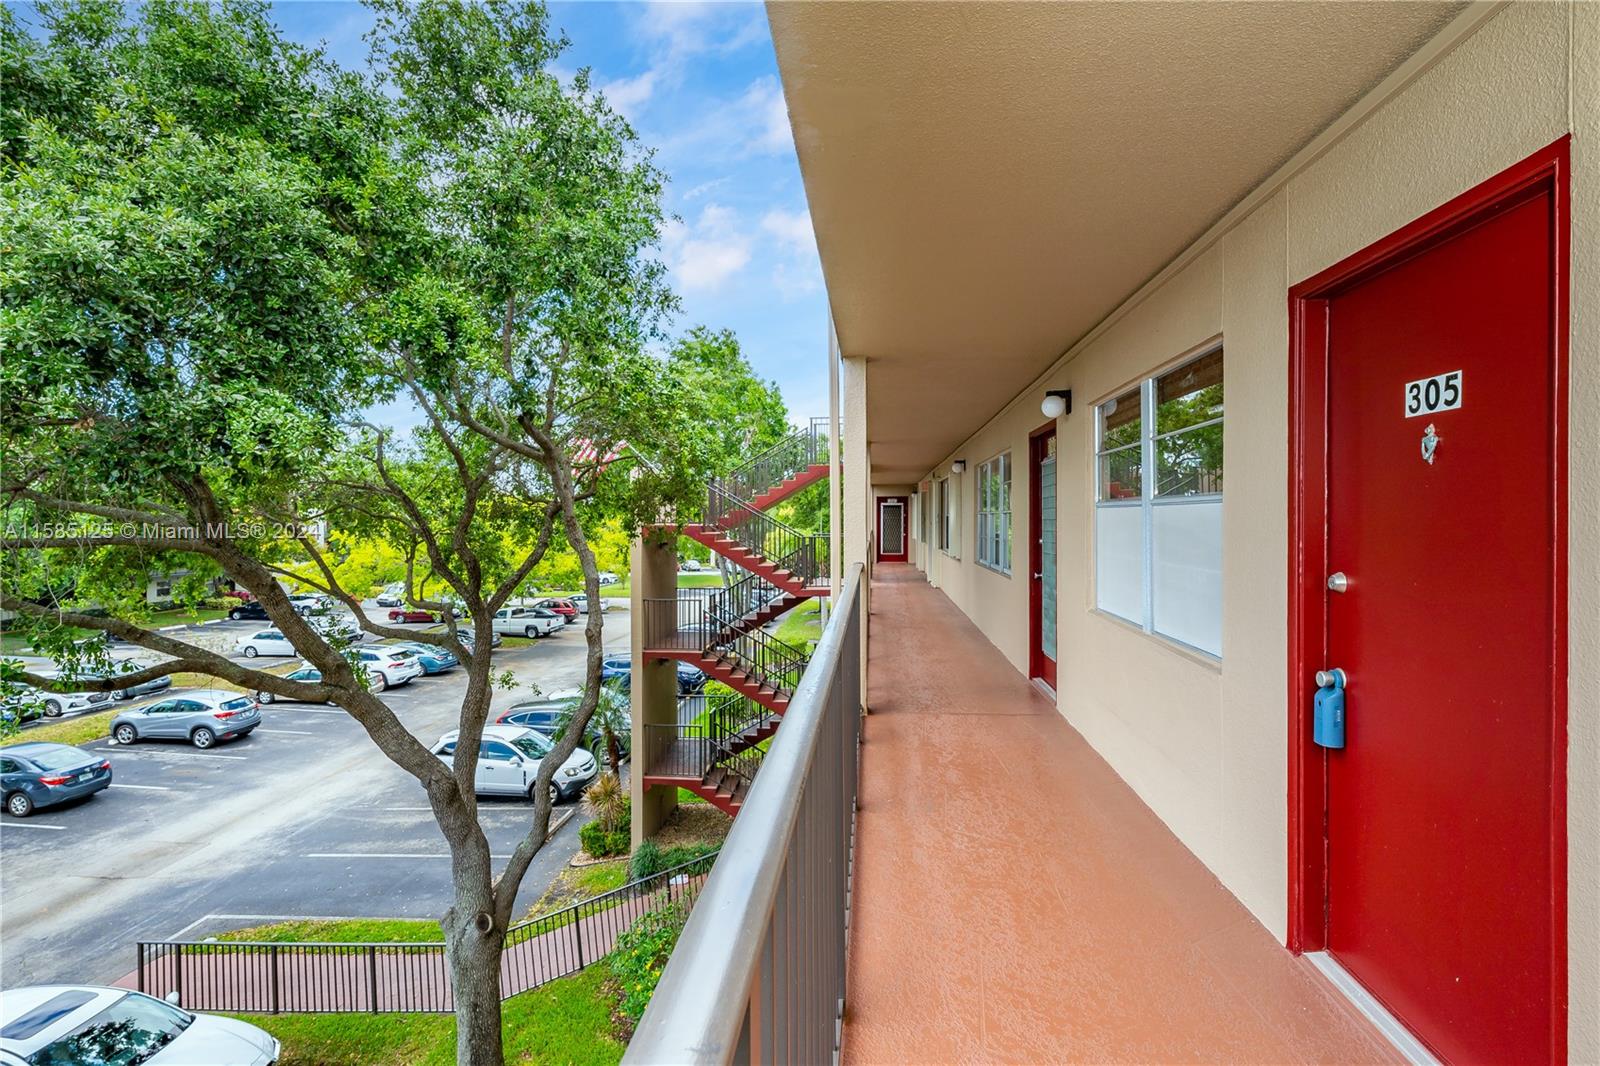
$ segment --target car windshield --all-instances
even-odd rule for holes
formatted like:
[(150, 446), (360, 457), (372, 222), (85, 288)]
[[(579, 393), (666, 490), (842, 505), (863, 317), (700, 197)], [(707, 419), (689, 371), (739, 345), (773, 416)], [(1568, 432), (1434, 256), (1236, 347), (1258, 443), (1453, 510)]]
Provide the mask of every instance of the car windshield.
[(511, 742), (520, 752), (536, 759), (541, 758), (552, 750), (552, 744), (540, 735), (536, 733), (528, 733), (517, 738)]
[(416, 657), (416, 652), (409, 649), (400, 649), (390, 652), (390, 658), (397, 660), (407, 660)]
[(237, 711), (245, 709), (253, 705), (253, 701), (247, 697), (239, 697), (224, 702), (221, 706), (221, 710), (233, 711)]
[(42, 770), (58, 770), (84, 764), (90, 757), (85, 753), (70, 747), (61, 747), (28, 752), (26, 756)]
[(134, 1066), (150, 1059), (192, 1024), (194, 1016), (164, 1002), (136, 993), (130, 993), (61, 1038), (34, 1052), (26, 1059), (31, 1066)]

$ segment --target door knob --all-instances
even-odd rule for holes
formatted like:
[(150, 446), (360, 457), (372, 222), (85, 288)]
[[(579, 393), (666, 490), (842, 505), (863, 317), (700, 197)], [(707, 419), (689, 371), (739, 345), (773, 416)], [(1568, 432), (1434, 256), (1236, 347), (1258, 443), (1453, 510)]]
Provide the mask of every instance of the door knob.
[(1034, 580), (1040, 580), (1043, 576), (1042, 572), (1035, 572), (1032, 576)]
[(1339, 593), (1343, 593), (1347, 591), (1349, 587), (1349, 579), (1343, 571), (1330, 574), (1326, 582), (1327, 588), (1331, 591)]
[(1343, 684), (1348, 684), (1347, 676), (1342, 669), (1335, 668), (1328, 670), (1318, 670), (1315, 676), (1315, 682), (1318, 688), (1325, 688), (1333, 685), (1337, 682)]

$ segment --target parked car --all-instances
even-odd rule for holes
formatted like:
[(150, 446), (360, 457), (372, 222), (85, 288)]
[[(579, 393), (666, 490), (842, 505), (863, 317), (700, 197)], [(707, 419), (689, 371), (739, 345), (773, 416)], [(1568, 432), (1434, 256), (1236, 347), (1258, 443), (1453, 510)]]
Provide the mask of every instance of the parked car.
[[(456, 629), (457, 639), (471, 652), (475, 639), (473, 630), (464, 627)], [(491, 648), (500, 647), (503, 641), (498, 633), (491, 627)]]
[(271, 620), (265, 609), (258, 601), (250, 601), (241, 603), (229, 609), (227, 617), (231, 620), (238, 621), (247, 620), (266, 621)]
[[(539, 732), (520, 726), (488, 725), (484, 728), (475, 780), (476, 792), (488, 795), (526, 795), (532, 800), (532, 791), (541, 762), (553, 749), (553, 743)], [(598, 775), (597, 759), (588, 751), (578, 747), (553, 775), (550, 791), (552, 805), (579, 794)], [(458, 731), (449, 731), (430, 750), (448, 763), (454, 753)]]
[[(285, 679), (309, 683), (316, 683), (321, 681), (321, 673), (317, 668), (307, 665), (284, 675)], [(263, 690), (255, 693), (255, 697), (258, 703), (266, 704), (281, 700), (290, 701), (289, 697), (276, 696), (275, 694)]]
[(246, 736), (260, 724), (259, 708), (253, 696), (228, 690), (210, 689), (191, 692), (120, 712), (112, 719), (110, 733), (117, 743), (127, 745), (146, 739), (186, 740), (202, 750), (210, 748), (219, 741)]
[(122, 988), (59, 985), (23, 987), (6, 991), (0, 1003), (0, 1061), (15, 1066), (164, 1066), (272, 1066), (281, 1056), (279, 1041), (258, 1027), (222, 1016), (191, 1013), (179, 1008), (177, 992), (164, 1000)]
[(550, 610), (561, 616), (566, 624), (576, 623), (580, 613), (579, 609), (572, 599), (565, 597), (551, 597), (535, 602), (535, 607)]
[[(146, 695), (165, 690), (172, 685), (171, 676), (162, 676), (124, 689), (114, 690), (111, 694), (113, 699), (123, 701), (142, 695)], [(115, 663), (117, 676), (134, 673), (144, 668), (139, 664), (125, 660)], [(90, 674), (84, 676), (98, 678), (105, 675)]]
[(88, 710), (112, 700), (112, 693), (108, 691), (80, 691), (58, 692), (28, 688), (27, 692), (21, 694), (17, 702), (36, 702), (45, 717), (60, 717), (66, 714)]
[(399, 607), (388, 612), (388, 618), (390, 622), (409, 623), (433, 623), (440, 620), (434, 611), (411, 607)]
[(274, 627), (257, 632), (241, 639), (237, 647), (247, 659), (261, 656), (292, 656), (298, 654), (291, 642), (281, 631)]
[(109, 786), (113, 776), (110, 762), (79, 748), (59, 743), (23, 742), (0, 749), (0, 790), (6, 812), (14, 817), (25, 818), (38, 809), (91, 795)]
[(423, 668), (413, 651), (391, 645), (380, 645), (361, 649), (357, 654), (357, 658), (368, 674), (371, 690), (377, 692), (406, 683), (423, 673)]
[(331, 609), (334, 605), (334, 600), (328, 595), (316, 593), (298, 593), (289, 595), (290, 602), (301, 615), (308, 615), (324, 612)]
[[(530, 728), (553, 740), (562, 729), (563, 718), (579, 694), (574, 693), (567, 695), (556, 695), (545, 699), (526, 701), (514, 705), (499, 713), (494, 720), (497, 724)], [(593, 752), (603, 752), (605, 748), (603, 731), (592, 720), (584, 737), (584, 746)], [(631, 746), (631, 733), (625, 730), (617, 735), (621, 752), (624, 757), (628, 756)]]
[(404, 592), (404, 585), (392, 584), (385, 587), (376, 598), (376, 605), (381, 608), (389, 608), (402, 606), (404, 602), (403, 596)]
[(619, 576), (612, 572), (606, 571), (600, 571), (598, 574), (599, 584), (604, 585), (619, 584)]
[(532, 638), (542, 637), (563, 627), (565, 623), (561, 616), (550, 610), (538, 607), (506, 607), (496, 612), (491, 626), (495, 633)]
[[(589, 613), (589, 602), (586, 594), (578, 593), (567, 597), (583, 615)], [(606, 597), (598, 597), (599, 611), (603, 614), (610, 610), (610, 603)]]
[(350, 617), (314, 616), (307, 619), (309, 625), (329, 641), (341, 641), (352, 644), (366, 640), (366, 634)]
[(429, 676), (450, 671), (460, 664), (456, 655), (447, 649), (420, 642), (398, 642), (391, 647), (406, 649), (415, 653), (424, 675)]
[[(631, 690), (632, 663), (630, 658), (625, 656), (613, 656), (602, 659), (601, 682), (613, 685), (621, 691), (626, 692)], [(678, 660), (676, 664), (679, 693), (685, 695), (701, 690), (708, 676), (702, 670), (690, 663)]]
[(696, 560), (690, 559), (682, 562), (681, 569), (685, 571), (696, 572), (702, 569), (702, 564)]

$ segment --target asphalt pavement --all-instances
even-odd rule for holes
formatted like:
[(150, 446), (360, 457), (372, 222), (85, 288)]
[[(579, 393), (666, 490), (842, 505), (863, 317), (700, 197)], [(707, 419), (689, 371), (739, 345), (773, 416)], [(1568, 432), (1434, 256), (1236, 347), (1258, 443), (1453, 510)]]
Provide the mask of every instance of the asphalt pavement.
[[(253, 735), (201, 752), (186, 744), (145, 742), (119, 747), (106, 737), (83, 746), (113, 762), (114, 785), (86, 802), (41, 810), (29, 819), (0, 818), (0, 986), (53, 982), (107, 982), (133, 968), (137, 940), (193, 938), (260, 922), (307, 917), (438, 917), (451, 900), (449, 853), (416, 780), (386, 759), (355, 721), (338, 708), (276, 702), (262, 706), (263, 722)], [(510, 670), (523, 687), (496, 693), (493, 710), (529, 697), (533, 684), (546, 693), (576, 689), (585, 659), (582, 625), (569, 625), (549, 638), (493, 652), (497, 670)], [(460, 669), (393, 688), (382, 697), (411, 731), (428, 745), (455, 725), (465, 675)], [(480, 819), (495, 855), (503, 859), (526, 832), (532, 808), (524, 801), (480, 797)], [(578, 849), (576, 817), (556, 832), (525, 877), (517, 910), (529, 907)], [(625, 652), (629, 644), (628, 611), (613, 609), (604, 616), (606, 649)], [(232, 643), (263, 624), (220, 622), (200, 627), (209, 642)]]

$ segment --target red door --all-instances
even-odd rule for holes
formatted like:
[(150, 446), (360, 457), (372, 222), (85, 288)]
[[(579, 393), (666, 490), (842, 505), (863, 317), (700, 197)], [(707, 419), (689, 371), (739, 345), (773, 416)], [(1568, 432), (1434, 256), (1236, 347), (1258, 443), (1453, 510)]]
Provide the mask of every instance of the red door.
[(1030, 675), (1055, 689), (1057, 682), (1057, 521), (1057, 438), (1054, 420), (1049, 425), (1035, 432), (1030, 441)]
[(907, 558), (907, 515), (908, 497), (878, 497), (877, 538), (877, 560), (885, 562), (905, 562)]
[(1325, 651), (1317, 666), (1346, 671), (1346, 747), (1325, 750), (1325, 944), (1327, 951), (1443, 1060), (1455, 1062), (1540, 1062), (1560, 1057), (1564, 1009), (1564, 785), (1559, 738), (1564, 735), (1564, 308), (1558, 228), (1566, 226), (1555, 180), (1513, 182), (1460, 218), (1327, 291), (1316, 319), (1325, 339), (1326, 540), (1322, 595)]

